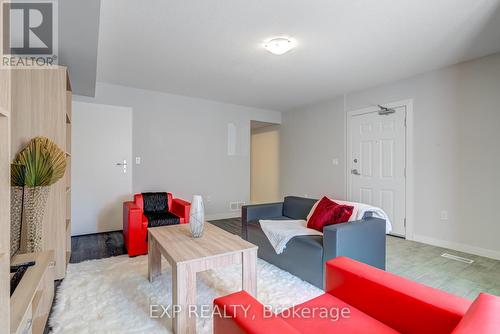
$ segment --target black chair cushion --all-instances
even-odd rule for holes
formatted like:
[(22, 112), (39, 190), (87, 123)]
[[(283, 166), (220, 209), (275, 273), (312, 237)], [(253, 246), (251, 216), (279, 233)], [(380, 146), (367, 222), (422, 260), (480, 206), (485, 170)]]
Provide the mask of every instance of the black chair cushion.
[(172, 213), (168, 212), (144, 212), (144, 214), (148, 219), (148, 227), (155, 227), (171, 225), (175, 225), (180, 223), (180, 221), (179, 217)]
[(149, 192), (141, 194), (143, 195), (144, 211), (145, 213), (156, 212), (165, 212), (169, 211), (167, 193), (165, 192)]

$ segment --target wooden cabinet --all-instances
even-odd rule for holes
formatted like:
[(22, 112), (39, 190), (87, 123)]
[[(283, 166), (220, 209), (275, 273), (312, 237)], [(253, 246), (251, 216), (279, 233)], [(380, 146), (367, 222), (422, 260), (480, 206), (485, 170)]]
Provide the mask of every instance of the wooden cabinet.
[(10, 71), (4, 69), (0, 69), (0, 325), (0, 334), (8, 333), (9, 329), (10, 309), (10, 298), (9, 294), (10, 288), (10, 277), (9, 273), (10, 259)]
[[(0, 67), (0, 325), (0, 334), (5, 334), (9, 333), (10, 325), (10, 277), (9, 273), (10, 259), (10, 158), (10, 125), (11, 103), (11, 80), (10, 78), (11, 72), (8, 68)], [(0, 0), (0, 17), (3, 17), (3, 0)], [(0, 24), (0, 36), (3, 36), (3, 24)]]
[[(43, 252), (17, 255), (10, 259), (10, 164), (15, 154), (34, 136), (45, 136), (51, 139), (70, 155), (71, 149), (71, 91), (65, 67), (57, 66), (50, 68), (12, 69), (0, 68), (0, 253), (0, 334), (15, 333), (43, 333), (54, 296), (54, 279), (64, 278), (71, 247), (70, 230), (70, 180), (71, 162), (69, 161), (66, 176), (52, 187), (43, 222)], [(10, 284), (9, 265), (35, 259), (36, 265), (27, 270), (14, 294), (10, 296)]]
[(64, 178), (66, 186), (65, 215), (65, 219), (66, 255), (66, 267), (69, 262), (71, 255), (71, 190), (72, 192), (71, 183), (71, 134), (72, 106), (72, 92), (70, 80), (68, 75), (66, 71), (66, 107), (65, 111), (66, 119), (66, 130), (65, 134), (66, 140), (66, 145), (65, 147), (67, 159), (67, 165), (66, 174)]
[(53, 261), (53, 251), (47, 251), (45, 252), (15, 255), (12, 260), (13, 264), (21, 263), (33, 260), (37, 263), (28, 269), (25, 273), (21, 281), (11, 297), (10, 304), (11, 313), (10, 320), (10, 333), (24, 333), (43, 334), (51, 307), (54, 295), (54, 268), (51, 264)]
[[(15, 156), (33, 137), (44, 136), (50, 139), (66, 152), (68, 159), (68, 164), (66, 175), (51, 187), (43, 223), (43, 250), (54, 250), (55, 279), (64, 279), (67, 264), (69, 261), (71, 246), (70, 231), (71, 227), (70, 216), (71, 186), (70, 182), (71, 168), (71, 139), (71, 89), (66, 68), (62, 66), (50, 66), (52, 67), (17, 68), (11, 69), (11, 155)], [(23, 241), (20, 249), (23, 250)]]

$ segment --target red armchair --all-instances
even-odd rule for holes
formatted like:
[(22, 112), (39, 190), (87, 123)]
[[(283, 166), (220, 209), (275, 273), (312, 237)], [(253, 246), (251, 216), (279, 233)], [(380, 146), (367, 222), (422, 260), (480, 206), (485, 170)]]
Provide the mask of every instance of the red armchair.
[[(326, 293), (318, 297), (280, 313), (272, 317), (265, 316), (264, 306), (244, 291), (215, 299), (214, 304), (219, 312), (214, 313), (214, 334), (265, 333), (315, 333), (387, 333), (474, 334), (478, 333), (487, 334), (500, 333), (500, 297), (481, 293), (473, 303), (468, 300), (422, 285), (344, 257), (339, 257), (326, 262)], [(337, 310), (337, 315), (345, 309), (349, 309), (349, 316), (340, 317), (322, 316), (318, 313), (311, 315), (313, 309)]]
[[(134, 194), (134, 201), (124, 202), (123, 205), (123, 228), (124, 242), (129, 256), (135, 256), (147, 254), (148, 250), (147, 237), (148, 219), (144, 213), (144, 199), (142, 194)], [(180, 224), (187, 224), (189, 220), (190, 203), (178, 198), (173, 198), (172, 193), (167, 193), (168, 212), (174, 217), (178, 218)]]

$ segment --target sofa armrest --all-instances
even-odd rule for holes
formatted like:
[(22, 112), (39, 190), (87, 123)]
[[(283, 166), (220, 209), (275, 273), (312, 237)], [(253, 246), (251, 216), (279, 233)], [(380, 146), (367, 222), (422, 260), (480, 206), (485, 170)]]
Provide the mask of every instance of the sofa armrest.
[(468, 300), (450, 294), (409, 280), (345, 257), (339, 257), (326, 262), (326, 282), (325, 291), (378, 320), (399, 332), (408, 334), (427, 333), (432, 327), (432, 333), (451, 333), (458, 324), (471, 304)]
[(133, 229), (141, 225), (143, 212), (141, 208), (131, 201), (127, 202), (123, 202), (123, 224), (124, 230), (127, 229)]
[(352, 259), (371, 265), (380, 269), (385, 269), (386, 251), (386, 225), (385, 220), (370, 217), (359, 221), (330, 225), (326, 226), (323, 231), (324, 262), (339, 256), (346, 256)]
[(472, 304), (458, 325), (452, 333), (453, 334), (476, 334), (474, 333), (489, 334), (500, 333), (500, 297), (494, 296), (489, 294), (481, 293)]
[(179, 198), (173, 198), (172, 201), (171, 212), (181, 218), (181, 223), (186, 223), (186, 225), (189, 221), (190, 213), (190, 209), (191, 203), (188, 202)]
[(279, 202), (277, 203), (271, 203), (251, 205), (246, 205), (242, 207), (242, 215), (241, 219), (242, 227), (242, 237), (247, 240), (247, 231), (246, 226), (252, 221), (260, 219), (264, 219), (282, 216), (283, 214), (283, 202)]
[(241, 334), (245, 333), (262, 334), (272, 333), (289, 334), (296, 334), (300, 333), (282, 319), (274, 315), (269, 315), (270, 311), (266, 311), (261, 303), (244, 291), (240, 291), (223, 297), (217, 298), (214, 301), (213, 334)]
[(129, 248), (129, 240), (130, 236), (141, 232), (144, 228), (143, 223), (143, 213), (141, 208), (134, 202), (129, 201), (123, 203), (123, 226), (124, 242), (126, 247)]

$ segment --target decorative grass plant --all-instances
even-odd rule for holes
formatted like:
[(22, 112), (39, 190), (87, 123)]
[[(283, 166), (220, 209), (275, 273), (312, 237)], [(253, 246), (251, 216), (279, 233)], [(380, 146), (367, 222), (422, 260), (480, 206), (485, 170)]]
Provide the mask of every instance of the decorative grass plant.
[(20, 164), (12, 163), (11, 166), (11, 186), (16, 187), (14, 186), (18, 186), (23, 187), (25, 183), (25, 169), (24, 165)]
[(27, 229), (26, 242), (26, 246), (22, 249), (28, 252), (36, 252), (41, 251), (42, 243), (42, 222), (50, 188), (48, 188), (63, 177), (66, 169), (66, 157), (64, 152), (54, 143), (49, 139), (45, 137), (36, 137), (31, 140), (16, 156), (11, 169), (11, 184), (15, 193), (17, 188), (21, 188), (23, 194), (22, 207), (23, 226)]
[[(66, 157), (64, 152), (54, 143), (49, 139), (45, 137), (36, 137), (30, 141), (27, 145), (16, 157), (14, 161), (14, 165), (20, 165), (24, 166), (24, 185), (27, 187), (36, 187), (49, 186), (53, 184), (63, 177), (66, 169)], [(23, 182), (23, 177), (21, 169), (14, 171), (13, 178), (17, 182)]]

